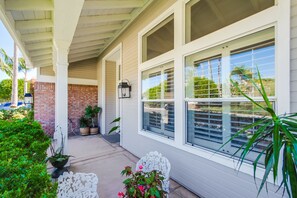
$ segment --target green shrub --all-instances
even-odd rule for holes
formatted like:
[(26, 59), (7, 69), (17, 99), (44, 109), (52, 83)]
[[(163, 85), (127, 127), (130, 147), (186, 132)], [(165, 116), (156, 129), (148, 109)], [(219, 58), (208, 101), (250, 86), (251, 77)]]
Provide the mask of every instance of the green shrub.
[(13, 120), (28, 119), (32, 121), (34, 120), (34, 111), (32, 109), (24, 108), (26, 107), (21, 107), (21, 108), (6, 110), (0, 110), (0, 120)]
[(31, 121), (27, 119), (20, 120), (0, 120), (0, 197), (45, 197), (47, 198), (56, 197), (56, 184), (52, 184), (49, 174), (47, 173), (47, 169), (45, 161), (46, 155), (46, 151), (50, 144), (50, 140), (44, 133), (39, 123)]

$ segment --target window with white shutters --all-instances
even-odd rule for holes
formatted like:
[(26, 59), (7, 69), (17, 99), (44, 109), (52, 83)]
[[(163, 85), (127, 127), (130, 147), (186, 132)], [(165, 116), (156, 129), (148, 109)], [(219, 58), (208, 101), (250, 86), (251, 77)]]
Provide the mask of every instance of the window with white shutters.
[(142, 72), (142, 95), (143, 117), (143, 124), (142, 128), (143, 130), (171, 138), (175, 137), (174, 136), (174, 86), (174, 71), (173, 62), (171, 62)]
[[(259, 32), (204, 51), (187, 56), (185, 60), (185, 97), (187, 128), (187, 143), (194, 145), (216, 150), (222, 146), (229, 138), (247, 125), (255, 122), (264, 116), (268, 116), (264, 111), (253, 104), (241, 95), (235, 87), (233, 87), (229, 81), (230, 78), (248, 95), (258, 102), (263, 103), (262, 99), (257, 91), (249, 79), (252, 79), (259, 85), (258, 69), (261, 75), (262, 80), (268, 95), (274, 106), (275, 96), (275, 58), (274, 29), (270, 28)], [(224, 147), (223, 152), (232, 154), (239, 148), (246, 143), (256, 130), (256, 127), (239, 136), (230, 142)], [(253, 152), (246, 158), (251, 160), (255, 159), (256, 153), (260, 152), (263, 147), (269, 143), (269, 136), (267, 140), (259, 143), (253, 146)]]

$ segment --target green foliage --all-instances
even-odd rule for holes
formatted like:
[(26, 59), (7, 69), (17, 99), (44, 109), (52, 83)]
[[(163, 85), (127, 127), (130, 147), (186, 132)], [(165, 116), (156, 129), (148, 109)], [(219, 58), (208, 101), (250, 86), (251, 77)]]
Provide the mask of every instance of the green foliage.
[(48, 175), (45, 161), (46, 155), (46, 151), (50, 144), (50, 139), (46, 136), (39, 123), (26, 119), (21, 120), (0, 120), (0, 197), (28, 197), (32, 198), (47, 197), (47, 198), (56, 197), (56, 192), (57, 186), (51, 182), (50, 176)]
[[(4, 49), (0, 48), (0, 70), (7, 74), (11, 79), (13, 75), (13, 58), (8, 55), (5, 51)], [(18, 66), (18, 70), (25, 73), (25, 76), (28, 70), (30, 70), (30, 69), (26, 67), (25, 59), (23, 58), (19, 58), (18, 61), (19, 65)]]
[(31, 121), (34, 121), (34, 111), (32, 109), (24, 108), (26, 107), (21, 107), (21, 108), (6, 110), (0, 110), (0, 120), (16, 120), (27, 119)]
[[(114, 132), (119, 132), (120, 126), (119, 124), (111, 128), (108, 134), (110, 134)], [(109, 124), (120, 123), (121, 118), (119, 117), (115, 119)]]
[(219, 89), (220, 89), (219, 85), (214, 82), (214, 81), (204, 77), (197, 77), (192, 76), (194, 77), (189, 78), (189, 82), (187, 83), (186, 90), (186, 94), (188, 97), (199, 98), (217, 98), (220, 96)]
[(50, 145), (51, 156), (46, 159), (46, 161), (50, 161), (50, 162), (54, 167), (62, 169), (68, 161), (71, 156), (72, 155), (66, 155), (62, 152), (64, 152), (64, 136), (60, 128), (61, 140), (61, 146), (57, 148), (55, 148), (55, 143), (53, 139), (52, 142)]
[(98, 107), (96, 104), (93, 108), (90, 104), (85, 110), (85, 117), (91, 120), (92, 126), (93, 127), (95, 127), (96, 123), (96, 118), (98, 117), (98, 113), (102, 112), (101, 111), (101, 107)]
[(119, 192), (118, 195), (119, 197), (132, 198), (136, 197), (139, 198), (147, 198), (151, 197), (160, 198), (165, 198), (167, 193), (162, 189), (162, 182), (164, 181), (164, 177), (162, 175), (160, 171), (152, 170), (154, 171), (149, 172), (145, 172), (141, 171), (142, 167), (141, 165), (139, 168), (141, 170), (134, 173), (133, 174), (131, 166), (127, 166), (121, 173), (121, 174), (127, 176), (125, 177), (129, 177), (122, 182), (125, 186), (126, 192)]
[(88, 119), (84, 116), (83, 116), (79, 119), (80, 127), (80, 128), (84, 128), (89, 126), (89, 119)]
[[(241, 91), (248, 95), (252, 95), (256, 97), (260, 97), (262, 96), (258, 93), (254, 91), (253, 83), (248, 79), (253, 79), (257, 86), (260, 86), (260, 81), (257, 76), (257, 75), (252, 73), (251, 68), (247, 68), (244, 66), (239, 66), (234, 68), (231, 72), (231, 77), (233, 80), (233, 82), (237, 84)], [(262, 78), (262, 83), (265, 88), (265, 89), (267, 96), (275, 96), (275, 80), (272, 78)], [(231, 91), (232, 95), (236, 96), (240, 96), (241, 94), (236, 87), (231, 85)]]
[[(251, 124), (246, 126), (229, 139), (222, 147), (237, 137), (248, 132), (251, 129), (255, 128), (256, 130), (242, 147), (238, 149), (236, 153), (240, 153), (239, 162), (239, 168), (240, 168), (245, 158), (252, 150), (255, 146), (264, 141), (271, 142), (266, 146), (264, 146), (263, 150), (253, 162), (254, 168), (254, 179), (256, 174), (258, 163), (261, 157), (265, 157), (265, 172), (263, 176), (262, 181), (258, 190), (258, 196), (265, 185), (269, 174), (273, 174), (274, 184), (278, 177), (281, 182), (280, 187), (284, 187), (284, 192), (286, 191), (289, 197), (297, 198), (297, 148), (297, 141), (296, 137), (297, 125), (297, 113), (278, 115), (275, 112), (265, 90), (259, 71), (258, 72), (257, 82), (248, 76), (244, 76), (253, 86), (258, 92), (264, 100), (264, 104), (255, 101), (242, 90), (235, 81), (231, 80), (232, 85), (236, 88), (238, 92), (259, 108), (265, 111), (270, 116), (266, 116)], [(280, 167), (282, 171), (280, 176)]]
[[(12, 89), (12, 80), (10, 79), (5, 79), (0, 82), (0, 101), (10, 101), (11, 97)], [(18, 93), (19, 99), (24, 99), (24, 88), (25, 82), (24, 84), (24, 79), (18, 79)], [(28, 90), (30, 89), (29, 84), (28, 82)]]

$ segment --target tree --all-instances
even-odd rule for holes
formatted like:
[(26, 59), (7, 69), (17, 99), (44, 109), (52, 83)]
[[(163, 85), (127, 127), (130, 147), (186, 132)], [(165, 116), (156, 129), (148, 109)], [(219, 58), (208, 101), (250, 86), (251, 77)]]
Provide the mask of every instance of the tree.
[[(12, 80), (10, 79), (5, 79), (0, 82), (0, 100), (1, 102), (8, 101), (11, 99), (12, 87)], [(24, 83), (24, 79), (18, 79), (18, 91), (19, 99), (23, 99), (24, 97), (24, 88), (23, 90)]]
[(18, 54), (17, 50), (18, 51), (16, 43), (14, 43), (14, 51), (13, 64), (12, 81), (12, 92), (11, 103), (11, 107), (17, 107), (18, 101)]
[(24, 73), (24, 94), (28, 92), (28, 88), (27, 90), (28, 86), (27, 83), (28, 79), (27, 78), (27, 74), (30, 69), (28, 68), (27, 68), (24, 58), (19, 58), (19, 65), (18, 69), (19, 71)]
[[(24, 73), (24, 83), (20, 86), (24, 88), (24, 90), (20, 98), (23, 98), (23, 94), (26, 93), (27, 93), (28, 88), (27, 81), (27, 73), (29, 70), (26, 66), (25, 60), (22, 58), (18, 58), (17, 60), (17, 54), (13, 55), (16, 57), (14, 58), (12, 58), (8, 55), (7, 54), (4, 49), (0, 48), (0, 70), (4, 72), (11, 78), (13, 78), (13, 70), (14, 62), (16, 62), (17, 67), (15, 67), (16, 73), (19, 71)], [(15, 85), (17, 85), (20, 83), (17, 83), (17, 76), (15, 79)], [(13, 95), (11, 89), (11, 100)], [(16, 48), (16, 44), (15, 47), (15, 53), (17, 53)], [(16, 90), (19, 90), (17, 87)], [(19, 92), (17, 92), (18, 94), (19, 96)], [(18, 96), (17, 97), (18, 99)]]
[(0, 48), (0, 70), (4, 72), (8, 76), (11, 78), (12, 76), (12, 69), (13, 61), (2, 48)]

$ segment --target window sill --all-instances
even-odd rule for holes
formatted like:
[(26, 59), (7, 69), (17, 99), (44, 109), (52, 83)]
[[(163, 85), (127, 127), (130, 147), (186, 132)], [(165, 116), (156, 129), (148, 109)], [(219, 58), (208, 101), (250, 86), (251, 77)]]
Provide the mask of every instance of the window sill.
[(140, 130), (139, 133), (141, 135), (155, 140), (163, 143), (172, 145), (172, 143), (176, 142), (174, 141), (174, 137), (172, 138), (156, 134), (154, 134), (154, 133), (143, 130)]
[[(216, 153), (213, 151), (206, 148), (204, 148), (192, 146), (188, 144), (178, 144), (178, 142), (173, 139), (171, 139), (154, 134), (151, 133), (146, 131), (140, 130), (138, 134), (156, 141), (169, 145), (181, 150), (203, 158), (210, 161), (217, 163), (224, 166), (236, 170), (235, 174), (238, 174), (238, 172), (244, 173), (253, 176), (253, 165), (246, 162), (243, 162), (243, 163), (240, 169), (238, 171), (237, 164), (237, 160), (232, 158), (226, 154), (220, 153)], [(257, 170), (256, 178), (262, 179), (263, 175), (264, 175), (265, 171), (264, 167), (258, 167)], [(267, 180), (268, 182), (273, 183), (273, 178), (270, 174)]]

